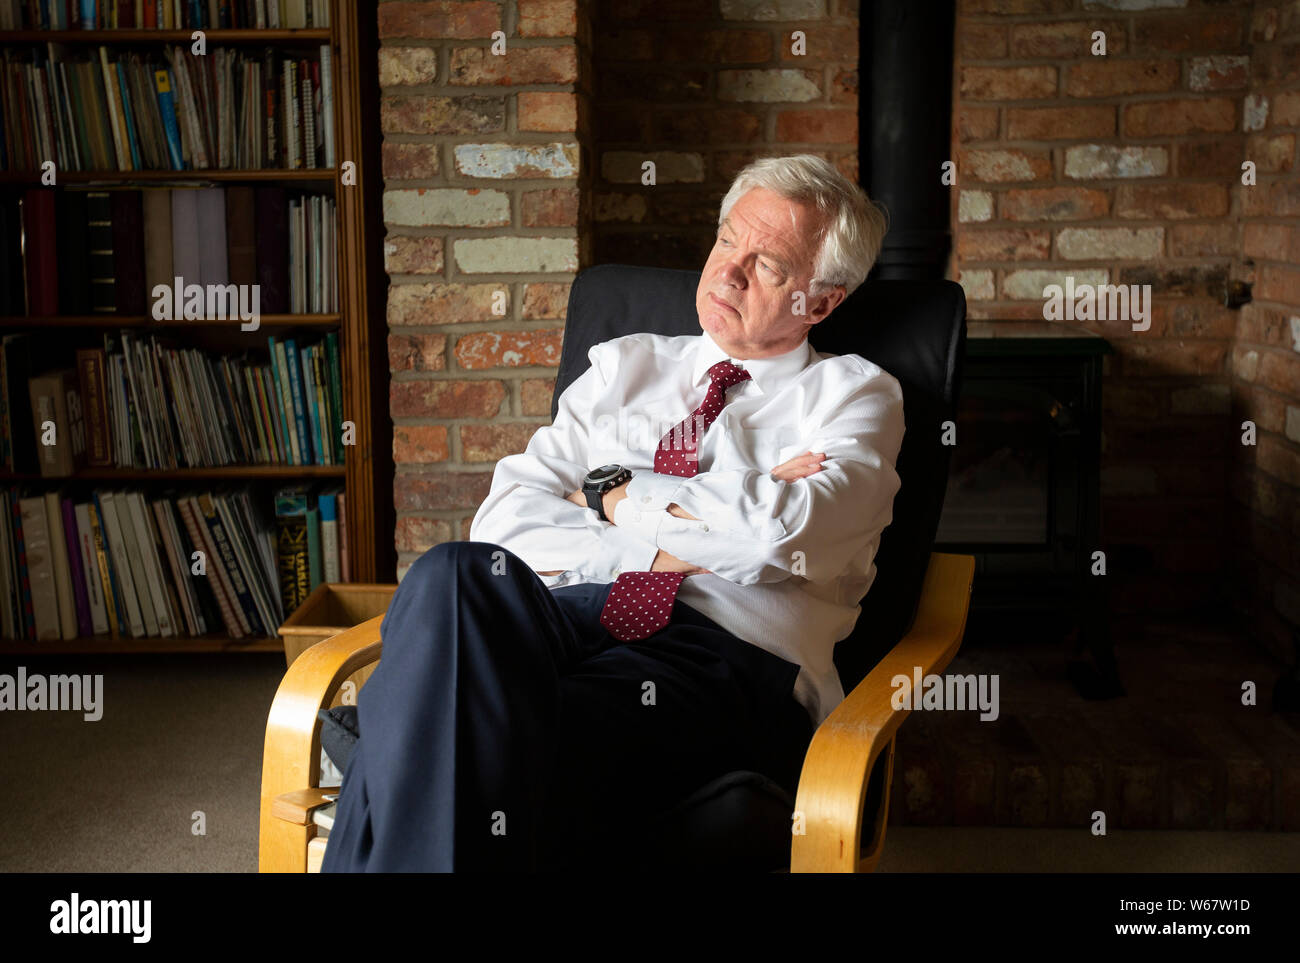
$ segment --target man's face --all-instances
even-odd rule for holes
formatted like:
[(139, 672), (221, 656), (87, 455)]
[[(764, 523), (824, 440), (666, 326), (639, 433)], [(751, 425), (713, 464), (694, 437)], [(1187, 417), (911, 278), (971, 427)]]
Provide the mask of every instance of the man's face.
[[(730, 357), (739, 359), (775, 356), (795, 349), (807, 336), (812, 326), (824, 318), (845, 297), (846, 289), (840, 285), (815, 299), (808, 296), (822, 221), (813, 206), (790, 201), (769, 190), (755, 187), (740, 197), (719, 229), (715, 244), (704, 267), (697, 293), (696, 306), (701, 326)], [(805, 294), (804, 314), (795, 315), (795, 291)]]

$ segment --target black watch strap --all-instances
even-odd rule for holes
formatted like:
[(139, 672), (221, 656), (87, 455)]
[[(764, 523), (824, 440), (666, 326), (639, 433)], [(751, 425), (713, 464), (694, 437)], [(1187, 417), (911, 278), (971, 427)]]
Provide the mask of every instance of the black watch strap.
[(603, 493), (588, 490), (584, 492), (589, 507), (596, 511), (601, 520), (609, 521), (603, 510)]

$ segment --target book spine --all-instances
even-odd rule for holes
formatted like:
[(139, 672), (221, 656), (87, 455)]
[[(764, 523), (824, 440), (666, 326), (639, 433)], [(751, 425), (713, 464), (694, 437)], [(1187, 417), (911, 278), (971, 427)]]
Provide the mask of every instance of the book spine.
[(88, 441), (87, 464), (93, 467), (109, 467), (113, 465), (112, 440), (107, 414), (107, 398), (104, 379), (104, 352), (100, 349), (79, 349), (76, 354), (77, 367), (86, 422)]
[[(156, 624), (148, 608), (149, 603), (147, 596), (142, 599), (137, 589), (124, 527), (119, 516), (117, 500), (111, 492), (96, 493), (104, 526), (110, 559), (110, 572), (117, 580), (132, 635), (136, 637), (144, 637), (148, 634), (156, 634)], [(151, 627), (152, 631), (146, 633), (146, 627)]]
[(63, 523), (69, 566), (69, 574), (72, 584), (76, 607), (76, 618), (79, 634), (84, 637), (93, 636), (96, 632), (88, 590), (80, 535), (74, 504), (70, 498), (62, 498), (60, 507)]
[(171, 169), (180, 171), (184, 167), (180, 129), (178, 125), (170, 73), (166, 68), (158, 68), (154, 73), (159, 109), (162, 117)]
[(310, 436), (307, 425), (307, 415), (304, 407), (305, 397), (301, 380), (301, 367), (298, 361), (298, 355), (295, 339), (287, 339), (283, 344), (285, 356), (294, 362), (287, 365), (296, 435), (298, 441), (301, 460), (299, 464), (307, 465), (315, 463), (311, 450)]
[(339, 582), (341, 577), (336, 506), (336, 495), (332, 493), (323, 493), (318, 500), (318, 506), (320, 517), (322, 563), (324, 581), (332, 583)]
[(21, 612), (25, 638), (36, 639), (36, 625), (32, 594), (32, 588), (27, 556), (20, 500), (16, 497), (11, 500), (12, 521), (15, 538), (21, 605)]
[[(219, 554), (218, 563), (224, 570), (235, 598), (242, 612), (241, 624), (245, 625), (249, 633), (258, 632), (262, 627), (253, 598), (239, 566), (228, 534), (220, 519), (210, 496), (205, 495), (196, 500), (201, 517)], [(274, 632), (272, 627), (266, 634)]]
[[(106, 607), (104, 592), (104, 583), (99, 566), (96, 548), (95, 532), (92, 528), (90, 509), (94, 507), (82, 502), (74, 507), (78, 545), (86, 596), (88, 602), (93, 634), (100, 634), (109, 631), (109, 610), (112, 604), (110, 599)], [(116, 632), (116, 623), (114, 619), (112, 631)]]
[(71, 561), (67, 552), (68, 545), (63, 520), (63, 513), (57, 491), (44, 495), (44, 510), (53, 565), (60, 629), (63, 640), (76, 639), (79, 630), (78, 605), (72, 573)]
[(205, 527), (198, 522), (196, 506), (192, 504), (193, 499), (186, 498), (178, 500), (177, 507), (191, 542), (197, 551), (201, 551), (206, 555), (205, 568), (209, 585), (218, 603), (219, 610), (227, 632), (233, 638), (240, 638), (247, 634), (238, 618), (227, 594), (228, 589), (222, 579), (219, 569), (219, 563), (207, 538)]
[(346, 493), (340, 493), (337, 497), (337, 507), (341, 580), (346, 583), (351, 581), (346, 502)]
[(126, 612), (109, 563), (109, 552), (97, 496), (88, 506), (88, 516), (94, 547), (96, 565), (105, 599), (107, 619), (113, 636), (128, 635)]
[(60, 610), (52, 552), (52, 546), (45, 514), (45, 499), (37, 497), (19, 499), (23, 529), (25, 562), (29, 573), (30, 586), (29, 590), (34, 614), (35, 632), (34, 639), (39, 640), (60, 639)]

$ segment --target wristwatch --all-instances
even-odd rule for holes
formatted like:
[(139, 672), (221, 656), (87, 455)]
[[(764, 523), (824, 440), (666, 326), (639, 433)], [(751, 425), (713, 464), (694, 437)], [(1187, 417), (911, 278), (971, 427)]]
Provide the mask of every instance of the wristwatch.
[(603, 494), (632, 479), (632, 471), (620, 465), (612, 464), (602, 466), (591, 471), (584, 478), (582, 490), (590, 508), (594, 509), (602, 520), (610, 521), (603, 511)]

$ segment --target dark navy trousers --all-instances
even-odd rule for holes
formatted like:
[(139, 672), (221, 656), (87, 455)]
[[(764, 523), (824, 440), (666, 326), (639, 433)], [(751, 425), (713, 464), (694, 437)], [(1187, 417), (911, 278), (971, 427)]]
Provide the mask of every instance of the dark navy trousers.
[(791, 692), (800, 667), (736, 637), (679, 600), (669, 625), (647, 639), (622, 644), (600, 625), (599, 616), (613, 583), (593, 583), (550, 589), (520, 558), (495, 543), (460, 541), (437, 545), (415, 562), (402, 581), (381, 624), (382, 660), (358, 696), (359, 744), (346, 768), (322, 869), (329, 871), (542, 871), (566, 869), (576, 854), (637, 839), (639, 828), (716, 777), (738, 770), (760, 771), (794, 794), (813, 725)]

